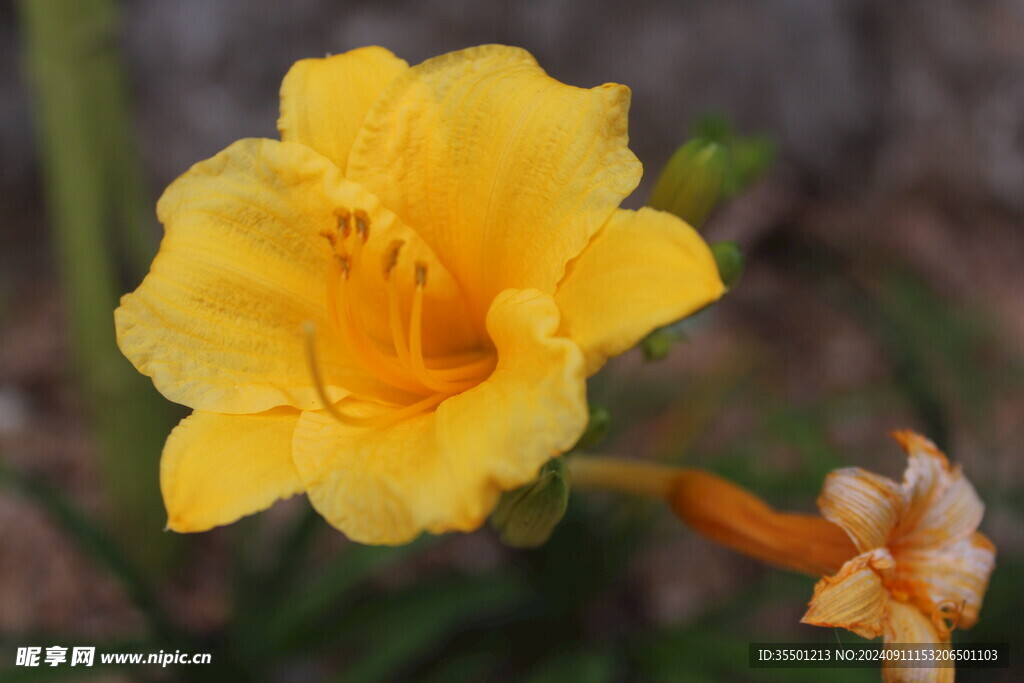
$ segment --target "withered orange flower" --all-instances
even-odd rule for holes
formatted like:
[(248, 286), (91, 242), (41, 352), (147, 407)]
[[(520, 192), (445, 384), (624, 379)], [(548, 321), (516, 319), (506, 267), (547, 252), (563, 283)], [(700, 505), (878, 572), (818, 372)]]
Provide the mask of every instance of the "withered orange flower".
[[(858, 468), (839, 469), (828, 476), (818, 503), (823, 516), (846, 531), (860, 554), (846, 562), (836, 574), (820, 580), (803, 621), (810, 624), (846, 628), (868, 639), (883, 636), (887, 643), (949, 643), (952, 629), (971, 626), (976, 622), (995, 559), (995, 547), (978, 529), (985, 508), (971, 484), (929, 440), (908, 430), (893, 434), (908, 454), (909, 461), (902, 484)], [(955, 671), (951, 668), (885, 668), (884, 681), (951, 681)]]

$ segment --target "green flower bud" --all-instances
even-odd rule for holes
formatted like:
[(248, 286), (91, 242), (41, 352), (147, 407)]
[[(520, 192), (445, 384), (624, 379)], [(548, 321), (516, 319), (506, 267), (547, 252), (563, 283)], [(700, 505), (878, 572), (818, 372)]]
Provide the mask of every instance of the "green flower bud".
[(541, 470), (538, 479), (517, 489), (504, 493), (491, 516), (491, 525), (498, 532), (502, 542), (510, 547), (521, 548), (533, 548), (544, 544), (549, 538), (566, 511), (570, 487), (562, 460), (557, 458), (548, 462)]
[(588, 424), (583, 434), (579, 439), (574, 448), (583, 450), (591, 448), (595, 446), (603, 440), (609, 431), (611, 419), (608, 410), (602, 407), (591, 406)]
[(706, 219), (719, 200), (727, 171), (725, 150), (718, 144), (703, 138), (695, 138), (682, 146), (674, 153), (660, 174), (648, 203), (653, 208), (673, 213), (695, 227), (699, 227)]
[(721, 192), (721, 199), (728, 199), (734, 197), (759, 178), (773, 163), (775, 156), (775, 145), (771, 138), (763, 136), (743, 136), (737, 135), (731, 122), (720, 115), (706, 115), (696, 120), (692, 133), (697, 137), (718, 144), (724, 152), (725, 172)]
[(646, 336), (640, 343), (641, 350), (646, 361), (651, 362), (663, 360), (677, 343), (689, 341), (689, 337), (674, 325), (670, 325), (655, 330)]
[(732, 289), (740, 280), (745, 265), (745, 257), (734, 241), (722, 241), (710, 245), (711, 250), (719, 271), (722, 281), (728, 289)]

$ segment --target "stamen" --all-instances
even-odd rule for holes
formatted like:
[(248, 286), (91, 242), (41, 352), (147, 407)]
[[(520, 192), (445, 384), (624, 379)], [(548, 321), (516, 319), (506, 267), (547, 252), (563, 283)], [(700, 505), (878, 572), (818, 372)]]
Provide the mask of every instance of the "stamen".
[(392, 272), (397, 265), (399, 253), (401, 249), (404, 245), (404, 241), (400, 240), (393, 240), (384, 255), (383, 260), (383, 276), (385, 280), (389, 280)]
[(347, 278), (347, 265), (341, 265), (345, 257), (336, 257), (331, 265), (327, 282), (327, 307), (329, 322), (333, 331), (340, 334), (341, 330), (341, 325), (338, 312), (337, 289), (336, 283), (342, 278)]
[(491, 374), (497, 365), (497, 360), (494, 355), (488, 354), (487, 356), (476, 361), (447, 368), (429, 368), (432, 375), (441, 380), (447, 381), (474, 380), (478, 382)]
[(494, 370), (496, 361), (493, 355), (481, 351), (436, 359), (444, 365), (437, 368), (428, 368), (423, 355), (422, 324), (425, 287), (428, 279), (428, 265), (420, 260), (415, 263), (415, 287), (408, 333), (403, 323), (398, 278), (393, 277), (404, 244), (404, 240), (393, 240), (382, 256), (382, 275), (387, 284), (388, 308), (388, 323), (395, 355), (391, 356), (367, 335), (350, 296), (349, 281), (359, 264), (365, 245), (369, 238), (370, 220), (366, 212), (357, 209), (353, 214), (341, 209), (337, 211), (340, 235), (349, 235), (353, 226), (358, 238), (348, 253), (339, 241), (335, 247), (336, 257), (327, 294), (330, 323), (342, 342), (359, 363), (379, 379), (401, 390), (420, 395), (437, 392), (446, 396), (461, 392), (477, 384)]
[(411, 369), (418, 380), (431, 389), (449, 394), (459, 393), (475, 386), (477, 382), (448, 382), (437, 377), (425, 366), (422, 343), (422, 324), (423, 302), (427, 270), (426, 264), (417, 261), (416, 268), (416, 285), (413, 295), (412, 311), (409, 328), (410, 340), (409, 345)]
[(337, 221), (337, 230), (343, 239), (347, 239), (351, 232), (351, 213), (345, 209), (339, 209), (336, 211)]
[(389, 425), (415, 416), (441, 403), (446, 397), (440, 394), (435, 394), (410, 405), (370, 417), (359, 417), (348, 415), (337, 409), (328, 396), (318, 360), (315, 339), (315, 324), (308, 321), (303, 328), (305, 353), (310, 374), (317, 394), (326, 413), (342, 424), (355, 427), (372, 427)]
[(337, 245), (338, 230), (333, 231), (325, 228), (319, 231), (318, 235), (326, 239), (333, 249)]
[(427, 411), (443, 402), (448, 396), (441, 394), (434, 394), (415, 403), (370, 417), (360, 417), (349, 415), (337, 410), (331, 414), (335, 419), (349, 426), (366, 428), (386, 426), (403, 421)]
[(303, 325), (304, 346), (307, 363), (314, 385), (315, 389), (325, 411), (337, 419), (342, 419), (340, 413), (336, 410), (327, 394), (317, 357), (315, 338), (316, 329), (314, 322), (308, 321)]
[(369, 218), (365, 211), (361, 210), (356, 210), (354, 215), (357, 234), (361, 237), (364, 242), (369, 239), (369, 233), (370, 223)]
[(389, 326), (391, 331), (393, 344), (396, 354), (403, 365), (410, 366), (411, 361), (401, 316), (397, 279), (388, 277), (388, 304)]
[(353, 353), (357, 355), (364, 366), (380, 379), (396, 387), (412, 393), (421, 394), (425, 393), (422, 386), (409, 378), (406, 370), (400, 366), (395, 364), (395, 360), (384, 355), (376, 346), (373, 341), (366, 337), (361, 326), (356, 319), (350, 300), (347, 277), (343, 277), (338, 280), (339, 333), (343, 340)]
[(482, 350), (475, 350), (473, 351), (457, 353), (437, 358), (435, 365), (431, 369), (436, 371), (443, 370), (454, 370), (470, 364), (481, 364), (488, 361), (494, 357), (493, 352)]
[(353, 269), (358, 265), (365, 245), (369, 238), (369, 220), (365, 212), (357, 210), (354, 215), (355, 220), (357, 239), (354, 246), (351, 259), (351, 265)]

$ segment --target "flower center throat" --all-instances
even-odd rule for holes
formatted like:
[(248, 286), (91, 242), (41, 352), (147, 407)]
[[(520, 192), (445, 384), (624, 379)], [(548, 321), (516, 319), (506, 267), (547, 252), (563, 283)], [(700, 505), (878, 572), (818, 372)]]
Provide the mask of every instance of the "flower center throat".
[(403, 315), (403, 299), (398, 276), (403, 265), (402, 252), (407, 243), (400, 239), (393, 239), (383, 253), (380, 273), (382, 285), (386, 290), (389, 343), (383, 344), (374, 339), (360, 314), (363, 304), (353, 286), (353, 279), (360, 273), (371, 234), (371, 219), (364, 210), (338, 209), (336, 229), (322, 231), (321, 235), (331, 244), (334, 258), (329, 268), (327, 286), (328, 315), (332, 330), (355, 362), (379, 380), (414, 397), (407, 405), (388, 406), (384, 412), (368, 417), (351, 415), (341, 410), (329, 400), (316, 351), (314, 327), (309, 323), (304, 330), (307, 360), (320, 399), (326, 411), (339, 421), (352, 426), (370, 427), (391, 424), (430, 410), (449, 397), (474, 387), (489, 376), (497, 364), (493, 351), (480, 351), (427, 358), (424, 349), (424, 307), (430, 265), (423, 260), (414, 260), (412, 264), (412, 292), (407, 295), (409, 314)]

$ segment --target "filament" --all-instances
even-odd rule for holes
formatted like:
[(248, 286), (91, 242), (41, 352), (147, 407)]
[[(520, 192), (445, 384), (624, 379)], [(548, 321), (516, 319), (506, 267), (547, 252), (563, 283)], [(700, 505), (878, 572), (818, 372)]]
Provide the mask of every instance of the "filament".
[(411, 319), (409, 328), (410, 340), (409, 345), (411, 369), (418, 380), (427, 387), (433, 390), (450, 394), (458, 393), (474, 386), (477, 382), (448, 382), (437, 377), (425, 366), (422, 343), (422, 325), (423, 301), (426, 278), (426, 265), (417, 264), (416, 284), (413, 296)]
[(433, 394), (415, 403), (380, 414), (368, 417), (355, 417), (337, 411), (331, 416), (349, 426), (362, 427), (379, 427), (394, 424), (420, 414), (442, 403), (448, 396), (441, 394)]
[(344, 276), (339, 279), (339, 297), (344, 300), (341, 305), (344, 309), (344, 319), (339, 331), (352, 350), (381, 379), (398, 388), (414, 393), (423, 393), (423, 387), (409, 379), (400, 366), (395, 365), (393, 359), (386, 356), (362, 332), (362, 327), (357, 323), (348, 295), (348, 278)]
[(429, 368), (431, 374), (438, 379), (448, 381), (468, 380), (473, 379), (479, 381), (491, 374), (497, 363), (493, 354), (488, 354), (478, 360), (446, 368)]
[(303, 327), (305, 353), (309, 370), (319, 399), (325, 412), (337, 421), (348, 426), (365, 428), (385, 426), (399, 422), (422, 413), (441, 403), (446, 397), (439, 393), (420, 400), (415, 403), (377, 415), (366, 417), (360, 417), (349, 415), (341, 411), (333, 404), (328, 396), (318, 360), (315, 338), (315, 325), (308, 321)]
[(428, 271), (426, 262), (415, 262), (414, 288), (407, 326), (403, 322), (401, 290), (395, 272), (404, 240), (393, 240), (383, 255), (382, 274), (386, 284), (388, 326), (394, 355), (384, 348), (369, 334), (360, 317), (361, 310), (351, 298), (354, 293), (350, 279), (360, 264), (370, 235), (370, 219), (365, 211), (338, 208), (335, 213), (338, 228), (332, 233), (326, 230), (321, 233), (330, 243), (336, 257), (330, 269), (327, 298), (329, 324), (355, 360), (379, 380), (400, 390), (421, 396), (430, 395), (410, 405), (380, 416), (361, 418), (345, 414), (329, 403), (316, 362), (311, 334), (307, 333), (307, 353), (310, 357), (311, 371), (325, 409), (336, 419), (350, 425), (369, 426), (415, 414), (438, 404), (446, 397), (472, 388), (493, 371), (497, 363), (493, 352), (477, 351), (434, 358), (429, 368), (424, 355), (423, 332), (424, 297)]
[(397, 264), (398, 254), (403, 243), (397, 242), (389, 253), (385, 268), (385, 277), (388, 282), (388, 305), (389, 325), (392, 335), (392, 339), (396, 354), (401, 362), (407, 366), (410, 365), (409, 351), (402, 322), (397, 281), (391, 274)]
[(327, 393), (318, 361), (315, 340), (315, 324), (311, 322), (306, 322), (303, 328), (304, 344), (307, 363), (314, 385), (317, 394), (325, 411), (340, 421), (344, 421), (342, 415), (336, 410)]

